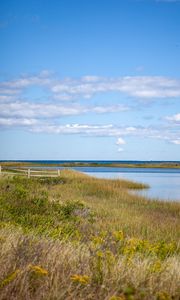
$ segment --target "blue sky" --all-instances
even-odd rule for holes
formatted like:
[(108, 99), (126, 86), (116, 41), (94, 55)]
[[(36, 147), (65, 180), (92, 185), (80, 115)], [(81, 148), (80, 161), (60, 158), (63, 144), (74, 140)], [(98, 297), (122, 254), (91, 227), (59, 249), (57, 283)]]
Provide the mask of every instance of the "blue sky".
[(28, 1), (17, 0), (0, 0), (0, 7), (0, 142), (0, 159), (64, 159), (143, 160), (180, 160), (180, 52), (180, 1), (176, 0), (35, 0)]

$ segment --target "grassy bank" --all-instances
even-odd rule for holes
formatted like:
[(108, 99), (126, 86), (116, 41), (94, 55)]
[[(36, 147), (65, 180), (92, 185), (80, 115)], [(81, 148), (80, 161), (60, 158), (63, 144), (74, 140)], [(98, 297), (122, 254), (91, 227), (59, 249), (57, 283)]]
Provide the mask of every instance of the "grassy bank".
[(179, 287), (180, 277), (179, 273), (180, 263), (179, 257), (180, 209), (179, 203), (171, 202), (150, 201), (142, 197), (130, 194), (128, 189), (135, 189), (148, 188), (144, 185), (121, 180), (115, 180), (95, 179), (79, 173), (67, 170), (62, 172), (60, 178), (43, 178), (31, 179), (16, 177), (8, 178), (2, 177), (0, 181), (0, 266), (0, 299), (79, 299), (117, 300), (128, 299), (156, 299), (160, 300), (179, 299), (180, 291)]

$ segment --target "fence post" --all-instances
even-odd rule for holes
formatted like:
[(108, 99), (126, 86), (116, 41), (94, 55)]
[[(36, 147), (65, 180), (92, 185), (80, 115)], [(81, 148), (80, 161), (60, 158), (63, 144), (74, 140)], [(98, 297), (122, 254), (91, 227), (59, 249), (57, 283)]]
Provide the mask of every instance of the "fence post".
[(60, 170), (58, 168), (57, 172), (58, 170), (58, 176), (60, 176)]
[(30, 178), (30, 169), (28, 169), (28, 178)]
[(2, 173), (2, 168), (0, 164), (0, 176)]

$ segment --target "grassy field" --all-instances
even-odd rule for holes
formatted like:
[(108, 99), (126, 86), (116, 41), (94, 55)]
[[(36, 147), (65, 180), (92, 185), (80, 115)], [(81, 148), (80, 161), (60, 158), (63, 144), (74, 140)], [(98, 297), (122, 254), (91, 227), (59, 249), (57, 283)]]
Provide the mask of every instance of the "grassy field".
[(107, 300), (132, 300), (151, 299), (162, 300), (179, 299), (180, 293), (180, 261), (179, 257), (180, 215), (180, 204), (176, 202), (167, 202), (151, 200), (129, 193), (128, 190), (147, 188), (145, 185), (121, 180), (113, 180), (97, 179), (72, 171), (65, 170), (61, 172), (61, 176), (56, 178), (38, 178), (30, 179), (18, 177), (1, 177), (0, 184), (0, 299), (35, 300), (43, 299), (56, 300), (84, 300), (88, 299)]

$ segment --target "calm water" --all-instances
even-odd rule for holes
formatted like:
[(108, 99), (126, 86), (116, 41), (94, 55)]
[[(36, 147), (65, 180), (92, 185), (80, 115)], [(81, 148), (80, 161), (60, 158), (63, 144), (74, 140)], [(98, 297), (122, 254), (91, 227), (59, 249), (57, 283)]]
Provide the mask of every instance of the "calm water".
[(79, 171), (84, 172), (89, 175), (101, 178), (108, 178), (113, 179), (122, 178), (126, 179), (145, 183), (149, 184), (150, 188), (137, 192), (142, 195), (144, 195), (148, 197), (161, 199), (166, 200), (176, 200), (180, 201), (180, 170), (176, 169), (157, 169), (145, 168), (147, 169), (139, 168), (127, 168), (93, 167), (77, 167), (73, 168)]

